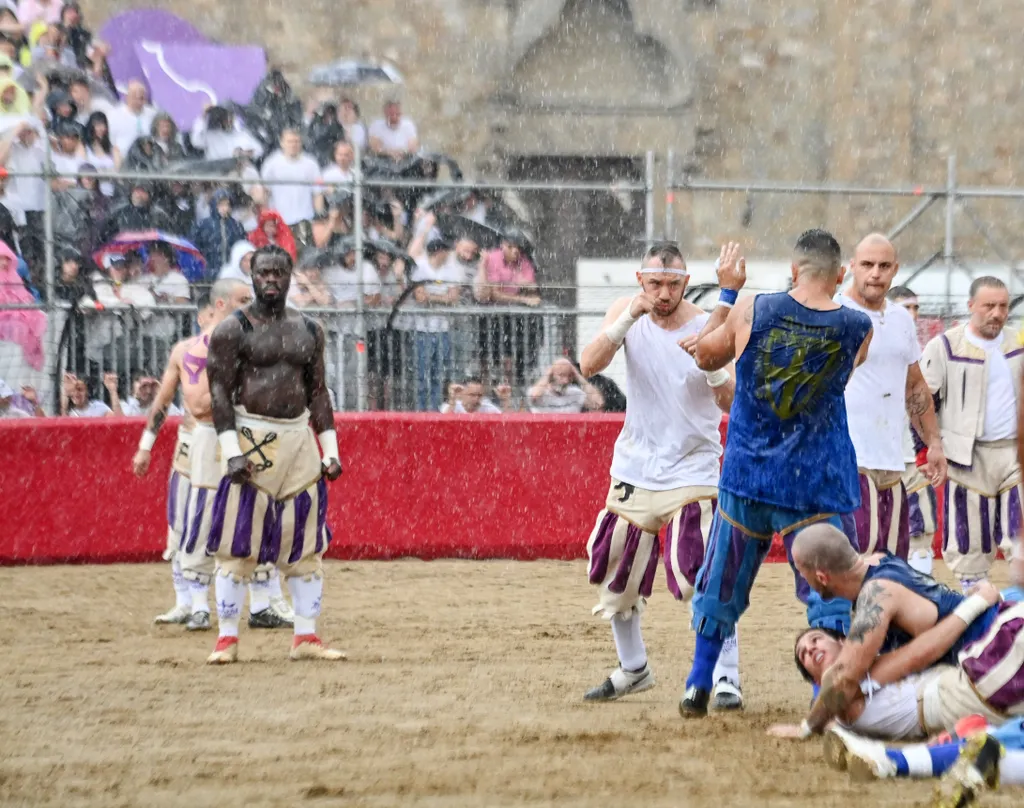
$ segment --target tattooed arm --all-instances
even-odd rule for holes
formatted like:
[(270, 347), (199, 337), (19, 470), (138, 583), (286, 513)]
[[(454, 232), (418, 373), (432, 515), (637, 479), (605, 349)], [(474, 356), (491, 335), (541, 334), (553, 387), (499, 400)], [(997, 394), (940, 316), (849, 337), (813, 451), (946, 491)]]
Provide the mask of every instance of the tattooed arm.
[(869, 670), (883, 644), (894, 610), (894, 601), (889, 590), (890, 583), (881, 581), (870, 581), (862, 589), (855, 605), (855, 614), (849, 633), (836, 661), (823, 675), (819, 694), (806, 720), (810, 732), (821, 733), (832, 719), (846, 713), (852, 701), (860, 695), (860, 684)]
[(934, 487), (941, 485), (946, 479), (947, 465), (942, 445), (941, 436), (931, 391), (918, 362), (909, 366), (906, 379), (906, 410), (912, 427), (921, 438), (928, 449), (927, 462), (923, 468), (924, 472)]

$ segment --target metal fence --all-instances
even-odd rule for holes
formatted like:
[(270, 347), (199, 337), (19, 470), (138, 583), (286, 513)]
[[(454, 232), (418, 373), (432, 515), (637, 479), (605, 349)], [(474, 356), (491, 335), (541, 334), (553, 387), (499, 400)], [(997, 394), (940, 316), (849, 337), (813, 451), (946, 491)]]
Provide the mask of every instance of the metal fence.
[[(754, 253), (775, 250), (782, 273), (789, 272), (785, 251), (773, 245), (791, 242), (794, 232), (780, 233), (776, 217), (746, 216), (752, 200), (768, 197), (795, 200), (791, 218), (811, 226), (827, 220), (832, 200), (894, 200), (904, 207), (872, 207), (870, 220), (900, 244), (918, 227), (916, 247), (937, 237), (938, 243), (910, 262), (897, 281), (914, 285), (927, 276), (929, 291), (919, 292), (925, 313), (932, 315), (930, 328), (964, 315), (965, 287), (976, 274), (996, 266), (1010, 287), (1015, 308), (1023, 299), (1014, 249), (988, 221), (994, 214), (986, 205), (1024, 201), (1023, 189), (962, 187), (957, 183), (955, 159), (948, 160), (946, 185), (874, 187), (841, 184), (815, 185), (761, 181), (725, 182), (702, 180), (677, 170), (672, 152), (661, 167), (648, 152), (631, 178), (596, 182), (470, 182), (364, 176), (357, 157), (351, 182), (308, 185), (323, 201), (324, 214), (295, 228), (301, 261), (302, 248), (350, 238), (357, 257), (349, 288), (328, 306), (304, 307), (322, 322), (329, 336), (327, 363), (337, 409), (434, 409), (448, 398), (448, 383), (480, 376), (492, 393), (503, 384), (513, 388), (513, 408), (525, 407), (525, 390), (557, 357), (576, 357), (602, 307), (632, 282), (628, 276), (607, 279), (603, 287), (582, 290), (576, 260), (596, 256), (635, 261), (641, 249), (661, 237), (680, 241), (689, 255), (712, 257), (721, 238), (741, 238)], [(69, 204), (75, 194), (57, 185), (78, 182), (127, 186), (142, 181), (162, 190), (160, 200), (169, 206), (213, 187), (233, 186), (247, 200), (256, 187), (296, 186), (295, 181), (263, 179), (244, 166), (229, 174), (11, 172), (6, 182), (35, 181), (44, 185), (44, 210), (34, 212), (39, 257), (33, 266), (43, 299), (36, 307), (48, 314), (44, 367), (27, 367), (16, 345), (0, 342), (0, 377), (13, 386), (34, 384), (54, 411), (62, 374), (69, 371), (88, 378), (94, 391), (101, 394), (103, 373), (117, 373), (127, 394), (133, 374), (159, 375), (173, 341), (196, 332), (195, 302), (203, 286), (216, 279), (216, 268), (191, 286), (189, 303), (123, 303), (98, 311), (68, 296), (59, 255), (83, 223), (96, 229), (89, 210)], [(458, 303), (443, 309), (418, 304), (410, 291), (412, 271), (390, 281), (394, 295), (375, 295), (359, 266), (389, 229), (380, 205), (395, 198), (408, 215), (420, 204), (439, 210), (438, 193), (471, 191), (473, 201), (491, 200), (485, 219), (498, 232), (511, 221), (532, 232), (540, 302), (482, 302), (475, 284), (476, 263), (468, 261)], [(958, 250), (958, 228), (986, 246), (984, 261)], [(714, 298), (712, 275), (694, 295), (700, 305), (711, 306)], [(336, 217), (330, 211), (339, 190), (347, 208)], [(400, 240), (404, 250), (417, 223), (409, 221)], [(743, 233), (723, 222), (738, 211)], [(942, 228), (924, 222), (942, 212)], [(23, 309), (25, 304), (0, 304), (0, 309)], [(474, 215), (475, 211), (447, 208), (447, 212)], [(584, 215), (600, 208), (602, 219)]]

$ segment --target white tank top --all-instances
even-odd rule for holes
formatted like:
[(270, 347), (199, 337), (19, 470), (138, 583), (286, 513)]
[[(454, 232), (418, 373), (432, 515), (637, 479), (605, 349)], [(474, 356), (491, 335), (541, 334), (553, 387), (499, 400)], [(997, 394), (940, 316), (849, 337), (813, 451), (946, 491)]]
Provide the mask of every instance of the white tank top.
[(627, 407), (624, 426), (615, 444), (611, 475), (617, 479), (643, 489), (659, 491), (686, 486), (717, 486), (722, 450), (719, 429), (722, 414), (714, 401), (714, 392), (693, 359), (677, 344), (680, 339), (699, 332), (709, 318), (702, 313), (675, 331), (665, 331), (645, 315), (631, 327), (625, 338)]
[(914, 740), (923, 738), (927, 735), (921, 724), (918, 699), (926, 683), (941, 673), (941, 667), (918, 674), (912, 675), (896, 683), (880, 686), (868, 678), (860, 685), (865, 697), (865, 706), (859, 718), (850, 724), (850, 728), (867, 737), (897, 740)]

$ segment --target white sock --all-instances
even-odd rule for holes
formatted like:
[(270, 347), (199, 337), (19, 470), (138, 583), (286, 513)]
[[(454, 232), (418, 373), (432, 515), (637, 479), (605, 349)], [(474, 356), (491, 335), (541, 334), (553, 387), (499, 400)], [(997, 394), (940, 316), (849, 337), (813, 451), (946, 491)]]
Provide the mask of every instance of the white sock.
[(283, 597), (280, 575), (276, 568), (272, 568), (269, 574), (269, 578), (267, 582), (269, 600), (271, 601)]
[(197, 581), (190, 581), (189, 584), (191, 596), (191, 608), (193, 614), (201, 612), (209, 613), (210, 609), (208, 600), (209, 584)]
[(909, 744), (897, 750), (902, 753), (907, 764), (908, 776), (914, 778), (931, 778), (935, 776), (932, 757), (929, 746), (925, 744)]
[(171, 563), (173, 588), (176, 596), (176, 607), (182, 607), (189, 608), (191, 604), (191, 596), (188, 582), (184, 577), (180, 563), (176, 557)]
[(1000, 781), (1002, 785), (1024, 785), (1024, 751), (1018, 750), (1007, 750), (999, 765)]
[(933, 566), (933, 557), (931, 552), (927, 551), (915, 551), (908, 559), (909, 566), (915, 570), (929, 576), (932, 576)]
[(249, 585), (249, 594), (250, 598), (249, 609), (251, 615), (268, 609), (270, 605), (270, 584), (268, 580), (259, 580), (253, 579)]
[(723, 643), (713, 674), (712, 681), (717, 684), (723, 678), (735, 687), (740, 688), (738, 634), (735, 628), (733, 633)]
[(616, 614), (611, 620), (612, 631), (621, 667), (625, 670), (634, 671), (642, 669), (647, 664), (647, 656), (641, 633), (641, 626), (640, 615), (634, 610), (627, 615)]
[(218, 574), (215, 581), (215, 593), (217, 605), (219, 632), (219, 637), (238, 637), (239, 622), (245, 591), (244, 583), (237, 581), (232, 577)]
[(298, 577), (291, 577), (286, 580), (292, 597), (293, 608), (295, 613), (294, 622), (294, 636), (316, 635), (316, 619), (320, 613), (323, 588), (323, 578), (314, 576), (308, 580)]

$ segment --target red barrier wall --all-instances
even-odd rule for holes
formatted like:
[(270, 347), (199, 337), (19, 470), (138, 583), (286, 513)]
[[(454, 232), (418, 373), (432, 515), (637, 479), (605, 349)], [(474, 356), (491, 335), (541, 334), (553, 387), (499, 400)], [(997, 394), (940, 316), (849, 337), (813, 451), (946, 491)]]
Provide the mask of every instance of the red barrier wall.
[[(585, 557), (586, 540), (606, 495), (612, 448), (622, 424), (622, 415), (554, 416), (532, 415), (479, 416), (378, 413), (372, 415), (338, 414), (336, 419), (345, 472), (330, 488), (329, 522), (335, 534), (328, 557), (351, 559), (418, 557), (572, 559)], [(138, 561), (156, 560), (166, 544), (166, 485), (177, 422), (168, 422), (155, 448), (150, 473), (143, 481), (135, 478), (129, 465), (145, 422), (135, 419), (58, 419), (0, 422), (0, 564)], [(769, 560), (785, 558), (777, 541)]]

